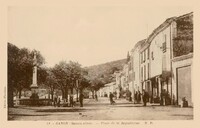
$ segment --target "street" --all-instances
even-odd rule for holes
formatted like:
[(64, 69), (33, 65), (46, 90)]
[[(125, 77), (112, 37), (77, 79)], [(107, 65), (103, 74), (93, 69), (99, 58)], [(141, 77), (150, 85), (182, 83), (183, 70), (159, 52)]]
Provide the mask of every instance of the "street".
[(8, 120), (26, 120), (30, 121), (37, 120), (43, 121), (42, 120), (50, 121), (48, 120), (189, 120), (193, 119), (193, 108), (183, 108), (172, 106), (147, 105), (146, 107), (142, 106), (142, 104), (133, 104), (133, 102), (129, 102), (124, 99), (114, 100), (117, 102), (113, 105), (109, 105), (109, 99), (107, 98), (99, 98), (97, 102), (93, 99), (84, 99), (84, 107), (79, 107), (78, 103), (75, 107), (62, 107), (44, 106), (36, 107), (20, 106), (13, 108), (9, 108)]

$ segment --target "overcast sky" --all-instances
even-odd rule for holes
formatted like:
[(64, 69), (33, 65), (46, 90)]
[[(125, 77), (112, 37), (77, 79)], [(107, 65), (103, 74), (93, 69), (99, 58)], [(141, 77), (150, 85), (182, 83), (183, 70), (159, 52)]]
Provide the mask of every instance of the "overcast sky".
[(52, 66), (62, 60), (67, 60), (77, 61), (84, 66), (88, 66), (103, 63), (110, 61), (126, 58), (127, 52), (131, 50), (137, 42), (145, 38), (157, 27), (169, 17), (178, 16), (191, 12), (193, 8), (187, 7), (146, 7), (124, 6), (77, 6), (71, 7), (65, 6), (67, 7), (10, 7), (8, 10), (8, 41), (21, 48), (24, 47), (31, 49), (29, 50), (35, 49), (40, 51), (45, 58), (47, 66)]

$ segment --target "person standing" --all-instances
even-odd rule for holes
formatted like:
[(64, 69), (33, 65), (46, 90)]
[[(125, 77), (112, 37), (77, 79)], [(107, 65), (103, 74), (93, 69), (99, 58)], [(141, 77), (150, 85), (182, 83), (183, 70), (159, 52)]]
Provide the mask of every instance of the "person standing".
[(110, 104), (113, 105), (114, 104), (113, 97), (114, 97), (112, 93), (110, 92), (109, 96), (110, 100)]
[(131, 98), (132, 94), (130, 91), (129, 98), (129, 102), (132, 102), (132, 96)]
[(57, 105), (59, 108), (60, 106), (60, 102), (61, 102), (60, 98), (58, 98)]
[(95, 96), (95, 100), (98, 101), (98, 98), (96, 93)]
[(54, 100), (54, 107), (58, 106), (57, 105), (57, 97), (55, 95)]
[(84, 96), (82, 92), (79, 97), (80, 107), (83, 107), (83, 102)]
[(141, 101), (141, 94), (139, 90), (137, 96), (138, 103), (142, 102)]
[(70, 95), (70, 107), (74, 107), (73, 99), (73, 95)]
[(147, 102), (148, 96), (148, 95), (146, 91), (144, 89), (143, 92), (143, 102), (145, 107)]
[(138, 95), (137, 92), (138, 94), (137, 90), (134, 94), (134, 103), (138, 103), (138, 100), (137, 95)]

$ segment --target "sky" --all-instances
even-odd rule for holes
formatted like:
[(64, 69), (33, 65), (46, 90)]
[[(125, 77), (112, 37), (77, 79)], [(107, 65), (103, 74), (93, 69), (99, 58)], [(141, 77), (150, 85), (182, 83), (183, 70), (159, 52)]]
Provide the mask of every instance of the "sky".
[(8, 42), (12, 43), (20, 48), (25, 47), (31, 50), (35, 49), (41, 52), (44, 57), (46, 62), (46, 66), (51, 67), (63, 60), (69, 61), (70, 60), (79, 62), (83, 66), (89, 66), (104, 63), (115, 60), (126, 58), (127, 52), (131, 50), (137, 42), (146, 38), (151, 32), (168, 18), (175, 16), (179, 16), (193, 11), (191, 7), (182, 6), (160, 7), (113, 6), (104, 6), (64, 6), (60, 7), (28, 6), (10, 6), (8, 9)]

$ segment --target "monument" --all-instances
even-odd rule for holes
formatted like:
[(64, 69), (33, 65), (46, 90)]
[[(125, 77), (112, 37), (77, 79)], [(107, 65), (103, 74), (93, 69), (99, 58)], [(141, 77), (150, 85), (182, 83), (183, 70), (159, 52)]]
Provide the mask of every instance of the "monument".
[(30, 86), (31, 91), (31, 95), (29, 99), (20, 99), (19, 104), (22, 105), (38, 106), (44, 105), (43, 106), (47, 105), (51, 105), (51, 101), (50, 99), (42, 98), (40, 97), (39, 99), (39, 88), (37, 82), (37, 61), (36, 52), (34, 52), (33, 65), (33, 69), (32, 84)]
[(36, 52), (34, 52), (33, 66), (33, 70), (32, 85), (30, 86), (31, 90), (31, 94), (32, 94), (30, 98), (31, 100), (32, 98), (32, 104), (37, 104), (36, 101), (37, 100), (39, 99), (38, 92), (37, 77), (37, 63)]

